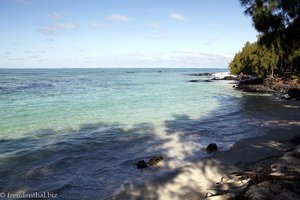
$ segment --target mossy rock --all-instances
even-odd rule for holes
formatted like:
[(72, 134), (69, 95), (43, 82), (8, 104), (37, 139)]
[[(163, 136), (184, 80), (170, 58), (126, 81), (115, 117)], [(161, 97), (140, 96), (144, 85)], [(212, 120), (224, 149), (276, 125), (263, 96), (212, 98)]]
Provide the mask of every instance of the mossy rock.
[(151, 166), (155, 166), (164, 159), (163, 156), (154, 156), (150, 158), (148, 164)]

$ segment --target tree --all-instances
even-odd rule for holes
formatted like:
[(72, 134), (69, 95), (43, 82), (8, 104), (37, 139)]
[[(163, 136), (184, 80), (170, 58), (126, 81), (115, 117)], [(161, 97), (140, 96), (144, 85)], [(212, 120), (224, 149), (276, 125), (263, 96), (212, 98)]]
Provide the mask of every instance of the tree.
[[(267, 48), (270, 54), (271, 55), (266, 54), (264, 58), (269, 59), (267, 58), (274, 53), (278, 56), (277, 66), (273, 66), (273, 69), (277, 68), (277, 73), (283, 73), (287, 71), (298, 72), (300, 71), (300, 53), (300, 0), (239, 0), (244, 8), (245, 6), (245, 14), (250, 15), (252, 19), (255, 29), (261, 33), (258, 43), (261, 48)], [(265, 52), (264, 50), (261, 51)]]
[(241, 4), (246, 8), (245, 11), (246, 14), (252, 16), (254, 27), (260, 32), (264, 34), (274, 33), (274, 32), (283, 30), (284, 29), (292, 28), (299, 23), (300, 7), (300, 0), (240, 0)]
[(247, 42), (240, 52), (237, 53), (231, 63), (229, 64), (231, 73), (236, 74), (238, 74), (242, 72), (248, 74), (254, 74), (263, 77), (267, 75), (269, 75), (273, 76), (274, 72), (274, 71), (277, 67), (279, 59), (279, 57), (276, 53), (274, 47), (270, 48), (265, 47), (267, 46), (262, 46), (257, 43), (251, 43)]

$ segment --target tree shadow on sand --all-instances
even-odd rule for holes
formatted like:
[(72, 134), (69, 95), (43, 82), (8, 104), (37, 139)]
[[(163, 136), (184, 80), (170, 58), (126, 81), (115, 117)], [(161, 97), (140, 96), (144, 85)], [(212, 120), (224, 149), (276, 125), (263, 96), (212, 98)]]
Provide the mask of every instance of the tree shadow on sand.
[[(227, 151), (223, 151), (217, 152), (210, 157), (199, 160), (193, 164), (185, 166), (172, 170), (161, 173), (160, 176), (155, 176), (145, 184), (129, 184), (120, 189), (112, 199), (127, 199), (131, 200), (142, 199), (205, 199), (211, 194), (225, 195), (220, 198), (230, 198), (227, 196), (230, 187), (235, 187), (235, 184), (215, 184), (226, 179), (231, 179), (233, 172), (251, 170), (266, 160), (272, 159), (276, 159), (285, 152), (290, 150), (291, 146), (290, 139), (299, 136), (300, 128), (300, 118), (299, 114), (300, 102), (278, 102), (271, 103), (269, 97), (261, 97), (249, 96), (240, 100), (241, 112), (236, 113), (237, 116), (227, 116), (222, 119), (214, 119), (220, 114), (219, 110), (211, 114), (212, 118), (198, 119), (192, 119), (186, 115), (174, 116), (174, 120), (165, 121), (166, 131), (170, 136), (179, 133), (178, 142), (183, 144), (189, 135), (199, 135), (199, 141), (207, 136), (213, 142), (217, 141), (219, 136), (223, 140), (231, 133), (238, 134), (242, 131), (252, 134), (255, 130), (265, 134), (254, 139), (249, 138), (238, 142), (231, 148)], [(212, 125), (221, 129), (213, 131), (221, 131), (214, 137), (210, 135), (213, 135), (207, 127)], [(236, 124), (244, 120), (245, 124)], [(265, 167), (270, 168), (268, 161)], [(186, 151), (186, 157), (190, 156)], [(240, 120), (233, 120), (237, 117)], [(224, 132), (223, 136), (221, 132)]]

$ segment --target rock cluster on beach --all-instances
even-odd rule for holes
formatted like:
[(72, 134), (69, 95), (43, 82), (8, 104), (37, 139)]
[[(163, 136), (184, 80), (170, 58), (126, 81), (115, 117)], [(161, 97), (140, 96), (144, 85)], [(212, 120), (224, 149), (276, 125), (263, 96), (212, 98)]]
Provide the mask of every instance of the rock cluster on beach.
[(245, 165), (222, 177), (220, 181), (210, 187), (212, 188), (218, 188), (214, 190), (210, 189), (204, 196), (205, 199), (214, 197), (220, 199), (236, 200), (243, 199), (253, 200), (268, 199), (300, 199), (300, 167), (299, 169), (300, 161), (300, 137), (299, 135), (287, 141), (282, 141), (282, 144), (286, 150), (280, 154), (266, 157), (262, 159), (255, 160), (255, 162), (249, 162)]
[(295, 79), (273, 78), (267, 78), (263, 79), (259, 78), (252, 78), (254, 79), (249, 79), (244, 81), (240, 81), (237, 86), (237, 89), (240, 89), (246, 92), (266, 93), (270, 93), (281, 96), (285, 96), (283, 97), (289, 99), (291, 98), (300, 99), (300, 84), (299, 79)]
[(189, 82), (211, 82), (221, 80), (233, 80), (237, 81), (241, 79), (240, 78), (239, 76), (231, 75), (228, 73), (196, 73), (192, 74), (189, 74), (187, 75), (194, 76), (208, 77), (208, 79), (197, 79), (189, 80)]
[[(192, 80), (188, 81), (193, 83), (200, 82), (210, 82), (224, 80), (228, 80), (237, 81), (236, 85), (234, 85), (235, 88), (241, 90), (245, 92), (258, 93), (265, 93), (274, 94), (286, 99), (293, 99), (300, 100), (300, 76), (292, 75), (280, 78), (278, 77), (270, 78), (272, 77), (262, 78), (254, 76), (245, 75), (241, 76), (229, 75), (228, 76), (220, 77), (216, 76), (213, 78), (202, 80)], [(194, 76), (206, 76), (210, 77), (215, 75), (212, 73), (197, 73), (195, 74), (188, 74)]]
[(252, 172), (255, 177), (250, 177), (250, 181), (248, 183), (248, 187), (246, 187), (244, 191), (236, 195), (236, 199), (292, 199), (300, 199), (300, 191), (299, 187), (300, 183), (300, 171), (299, 167), (300, 163), (300, 146), (298, 145), (291, 150), (287, 152), (281, 157), (273, 163), (269, 163), (268, 167), (261, 167), (260, 170), (256, 170)]

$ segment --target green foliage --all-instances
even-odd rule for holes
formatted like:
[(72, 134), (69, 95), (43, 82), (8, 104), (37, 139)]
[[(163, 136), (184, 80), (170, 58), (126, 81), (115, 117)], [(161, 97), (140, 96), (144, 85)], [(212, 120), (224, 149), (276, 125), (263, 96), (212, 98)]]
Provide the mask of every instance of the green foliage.
[(238, 74), (242, 72), (248, 74), (255, 74), (261, 77), (262, 77), (269, 74), (272, 75), (273, 71), (276, 67), (278, 63), (279, 57), (276, 53), (274, 47), (270, 49), (265, 46), (261, 46), (257, 43), (251, 43), (247, 42), (241, 51), (236, 54), (233, 60), (230, 64), (230, 69), (231, 73), (236, 74)]
[(299, 20), (300, 8), (300, 0), (240, 0), (241, 4), (246, 8), (245, 11), (246, 14), (251, 16), (253, 20), (253, 24), (258, 31), (264, 34), (273, 33), (271, 32), (281, 31), (281, 30), (294, 25)]
[(273, 75), (273, 72), (280, 74), (287, 72), (300, 72), (300, 0), (239, 0), (244, 8), (245, 6), (245, 13), (251, 16), (255, 29), (261, 33), (257, 42), (252, 44), (246, 43), (242, 50), (236, 54), (230, 65), (231, 72), (236, 74), (241, 72), (260, 75), (259, 76)]

